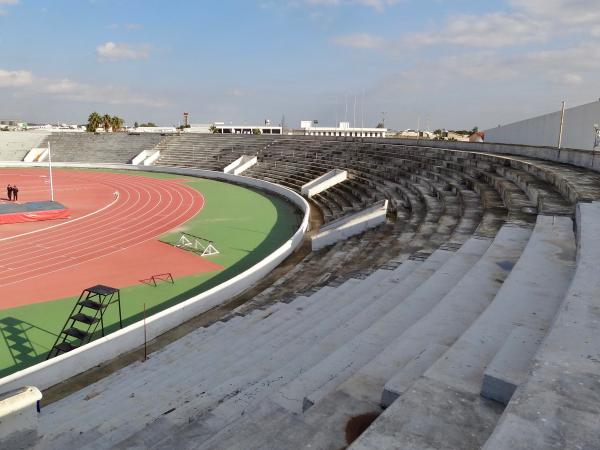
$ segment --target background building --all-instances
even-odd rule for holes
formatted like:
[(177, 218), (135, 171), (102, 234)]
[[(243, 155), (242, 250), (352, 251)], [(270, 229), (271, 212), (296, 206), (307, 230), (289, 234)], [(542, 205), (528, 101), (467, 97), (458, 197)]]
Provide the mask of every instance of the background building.
[(382, 138), (386, 137), (387, 129), (383, 128), (362, 128), (350, 127), (350, 122), (340, 122), (338, 127), (324, 127), (314, 126), (317, 124), (313, 121), (302, 121), (300, 126), (302, 133), (301, 134), (313, 136), (336, 136), (343, 137), (341, 136), (354, 137), (378, 137)]

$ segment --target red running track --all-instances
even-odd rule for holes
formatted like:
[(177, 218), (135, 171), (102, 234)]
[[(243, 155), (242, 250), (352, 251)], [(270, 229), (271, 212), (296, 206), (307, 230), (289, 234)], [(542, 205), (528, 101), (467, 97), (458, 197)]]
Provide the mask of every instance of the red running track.
[[(223, 269), (221, 267), (195, 255), (158, 242), (157, 237), (178, 227), (200, 212), (204, 204), (204, 198), (199, 192), (179, 180), (154, 178), (142, 176), (89, 171), (57, 170), (54, 175), (56, 200), (69, 208), (72, 212), (70, 219), (30, 224), (3, 225), (0, 230), (0, 309), (76, 295), (83, 289), (99, 283), (119, 287), (139, 284), (140, 280), (159, 273), (170, 272), (176, 277)], [(16, 183), (20, 190), (20, 201), (44, 200), (49, 197), (47, 171), (40, 169), (0, 169), (0, 184)]]

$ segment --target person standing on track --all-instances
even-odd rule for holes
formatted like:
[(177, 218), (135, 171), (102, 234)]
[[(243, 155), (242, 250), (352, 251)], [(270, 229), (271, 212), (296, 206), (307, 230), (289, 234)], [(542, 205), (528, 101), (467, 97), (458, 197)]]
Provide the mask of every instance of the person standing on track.
[(13, 201), (17, 201), (18, 199), (18, 194), (19, 190), (17, 186), (15, 184), (12, 188), (13, 196)]
[(9, 183), (7, 186), (7, 197), (10, 202), (12, 199), (13, 188)]

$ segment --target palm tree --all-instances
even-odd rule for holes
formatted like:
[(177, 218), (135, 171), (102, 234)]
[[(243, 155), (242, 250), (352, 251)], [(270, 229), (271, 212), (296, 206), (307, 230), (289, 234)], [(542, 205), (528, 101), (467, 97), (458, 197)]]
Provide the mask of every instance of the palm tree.
[(213, 124), (209, 127), (209, 131), (214, 134), (219, 133), (219, 129)]
[(88, 119), (88, 123), (85, 129), (89, 132), (95, 132), (102, 122), (102, 117), (96, 112), (94, 112), (89, 115)]
[(106, 114), (103, 116), (102, 117), (102, 122), (105, 132), (108, 132), (109, 128), (111, 128), (112, 124), (112, 118), (110, 115)]
[(121, 118), (117, 116), (113, 116), (111, 119), (111, 124), (113, 132), (117, 132), (122, 130), (124, 124), (124, 120)]

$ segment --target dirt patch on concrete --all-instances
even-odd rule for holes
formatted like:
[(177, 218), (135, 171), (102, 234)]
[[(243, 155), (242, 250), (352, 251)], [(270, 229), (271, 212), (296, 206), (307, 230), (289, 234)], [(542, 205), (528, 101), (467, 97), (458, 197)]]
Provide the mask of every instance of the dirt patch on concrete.
[(372, 412), (353, 417), (347, 422), (345, 432), (346, 443), (350, 445), (374, 422), (380, 414), (379, 412)]

